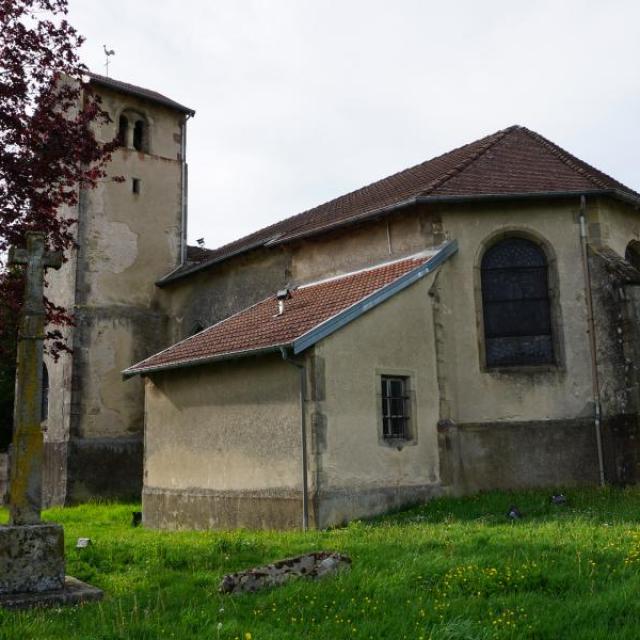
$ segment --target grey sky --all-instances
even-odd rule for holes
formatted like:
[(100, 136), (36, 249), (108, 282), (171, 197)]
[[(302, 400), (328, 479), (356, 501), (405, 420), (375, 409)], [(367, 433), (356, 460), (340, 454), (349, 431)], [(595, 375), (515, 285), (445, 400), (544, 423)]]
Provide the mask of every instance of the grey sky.
[(640, 191), (640, 3), (635, 1), (528, 1), (470, 0), (446, 3), (427, 0), (181, 0), (70, 0), (70, 20), (87, 38), (82, 58), (95, 71), (104, 72), (103, 43), (116, 50), (110, 76), (160, 91), (198, 111), (189, 128), (190, 200), (189, 239), (205, 236), (207, 246), (214, 247), (511, 124), (526, 125), (635, 189)]

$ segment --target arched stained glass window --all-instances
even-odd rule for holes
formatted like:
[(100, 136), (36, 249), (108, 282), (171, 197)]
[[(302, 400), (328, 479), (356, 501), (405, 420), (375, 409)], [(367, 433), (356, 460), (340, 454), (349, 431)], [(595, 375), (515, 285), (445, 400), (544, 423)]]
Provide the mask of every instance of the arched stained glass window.
[(485, 252), (481, 265), (481, 277), (486, 363), (487, 367), (551, 364), (555, 362), (553, 345), (547, 262), (543, 250), (535, 243), (524, 238), (512, 237), (496, 243)]

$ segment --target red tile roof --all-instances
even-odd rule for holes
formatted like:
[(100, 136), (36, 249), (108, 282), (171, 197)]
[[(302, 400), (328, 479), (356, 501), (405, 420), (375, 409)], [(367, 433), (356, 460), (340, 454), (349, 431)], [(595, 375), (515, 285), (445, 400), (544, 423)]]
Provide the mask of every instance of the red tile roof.
[(139, 97), (143, 99), (158, 103), (168, 107), (187, 114), (193, 116), (195, 111), (157, 92), (121, 81), (105, 76), (91, 72), (87, 73), (91, 83), (103, 86), (118, 91)]
[(299, 237), (319, 233), (336, 226), (362, 220), (403, 203), (410, 203), (419, 198), (527, 195), (593, 191), (614, 192), (635, 198), (640, 198), (638, 193), (570, 154), (537, 133), (520, 126), (512, 126), (381, 180), (292, 217), (286, 219), (219, 248), (197, 265), (189, 265), (174, 272), (159, 281), (160, 285), (176, 280), (198, 270), (254, 248), (276, 243), (281, 244)]
[(152, 370), (173, 368), (231, 356), (248, 352), (253, 352), (290, 345), (295, 340), (321, 324), (428, 262), (435, 254), (408, 258), (369, 269), (304, 286), (292, 291), (291, 298), (284, 302), (284, 314), (278, 315), (278, 302), (275, 295), (268, 298), (146, 359), (124, 371), (125, 376), (147, 372)]

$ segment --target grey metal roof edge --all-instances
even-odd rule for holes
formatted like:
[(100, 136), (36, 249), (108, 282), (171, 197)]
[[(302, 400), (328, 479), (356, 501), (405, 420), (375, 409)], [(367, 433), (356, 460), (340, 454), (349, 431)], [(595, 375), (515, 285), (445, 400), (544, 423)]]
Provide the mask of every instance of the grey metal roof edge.
[(175, 273), (183, 266), (181, 265), (156, 281), (155, 285), (161, 288), (167, 285), (226, 260), (254, 249), (265, 246), (274, 238), (265, 239), (258, 240), (246, 246), (222, 256), (215, 257), (193, 265), (180, 273)]
[(309, 237), (331, 231), (363, 221), (367, 221), (415, 204), (460, 203), (469, 203), (487, 201), (521, 200), (578, 197), (582, 195), (608, 195), (640, 206), (640, 198), (635, 198), (630, 194), (614, 189), (594, 189), (592, 190), (558, 191), (526, 192), (477, 194), (473, 195), (444, 195), (440, 196), (422, 195), (417, 195), (377, 209), (372, 209), (328, 225), (297, 234), (288, 234), (264, 244), (267, 246), (274, 246)]
[(128, 83), (120, 81), (116, 81), (110, 82), (111, 79), (102, 77), (98, 74), (91, 73), (85, 74), (90, 78), (89, 83), (97, 84), (112, 90), (132, 95), (144, 100), (157, 103), (181, 112), (193, 117), (196, 111), (156, 92), (151, 95), (141, 87), (137, 87)]
[(410, 206), (417, 203), (416, 197), (415, 196), (387, 205), (359, 213), (342, 220), (332, 222), (305, 232), (288, 234), (284, 234), (266, 243), (266, 246), (276, 246), (300, 239), (320, 234), (353, 224), (357, 224), (360, 221), (366, 221)]
[(456, 240), (452, 240), (445, 243), (440, 250), (425, 263), (406, 273), (392, 282), (352, 305), (346, 309), (316, 326), (293, 341), (293, 353), (296, 355), (342, 328), (346, 325), (422, 278), (432, 272), (458, 250), (458, 244)]
[(469, 203), (487, 201), (522, 200), (532, 200), (556, 198), (565, 198), (585, 196), (610, 196), (637, 206), (640, 205), (640, 198), (634, 196), (617, 189), (593, 189), (591, 190), (553, 191), (529, 192), (522, 192), (502, 194), (498, 193), (494, 194), (483, 194), (459, 196), (455, 195), (434, 195), (418, 196), (415, 200), (419, 203)]
[(464, 203), (500, 201), (578, 197), (582, 195), (589, 196), (609, 196), (636, 207), (640, 207), (640, 199), (617, 189), (595, 189), (591, 190), (532, 192), (522, 192), (507, 194), (484, 194), (460, 196), (418, 196), (390, 205), (378, 209), (374, 209), (326, 226), (295, 235), (276, 236), (265, 240), (260, 240), (238, 249), (232, 252), (201, 263), (196, 264), (191, 268), (175, 275), (170, 273), (156, 281), (156, 285), (161, 287), (189, 276), (200, 271), (257, 248), (264, 247), (274, 247), (293, 241), (317, 235), (359, 222), (376, 218), (414, 204)]
[(149, 367), (131, 367), (126, 369), (121, 372), (123, 379), (128, 379), (137, 375), (146, 375), (152, 373), (177, 369), (187, 368), (219, 361), (238, 359), (251, 356), (274, 352), (279, 352), (282, 347), (290, 347), (291, 343), (281, 343), (260, 348), (241, 351), (230, 352), (186, 360), (175, 363), (170, 363)]

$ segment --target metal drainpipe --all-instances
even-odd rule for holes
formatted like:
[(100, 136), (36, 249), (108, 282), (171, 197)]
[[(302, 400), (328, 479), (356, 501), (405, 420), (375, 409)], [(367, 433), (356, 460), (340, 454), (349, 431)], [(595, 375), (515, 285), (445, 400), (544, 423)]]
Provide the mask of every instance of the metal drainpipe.
[(289, 358), (286, 347), (281, 347), (282, 359), (298, 369), (299, 373), (299, 386), (300, 420), (301, 453), (302, 461), (302, 527), (305, 532), (308, 530), (308, 475), (307, 450), (306, 419), (305, 414), (306, 369), (304, 364)]
[(180, 258), (180, 265), (184, 264), (186, 260), (187, 230), (187, 199), (188, 195), (187, 184), (187, 163), (186, 159), (187, 141), (187, 122), (191, 115), (186, 114), (181, 126), (181, 235)]
[(593, 300), (590, 269), (588, 258), (587, 236), (585, 211), (586, 207), (586, 199), (583, 194), (580, 199), (580, 212), (579, 216), (582, 257), (588, 317), (589, 335), (592, 376), (592, 384), (594, 403), (594, 422), (596, 438), (600, 486), (605, 486), (605, 481), (601, 428), (601, 411), (600, 388), (597, 358), (597, 348), (593, 307)]

